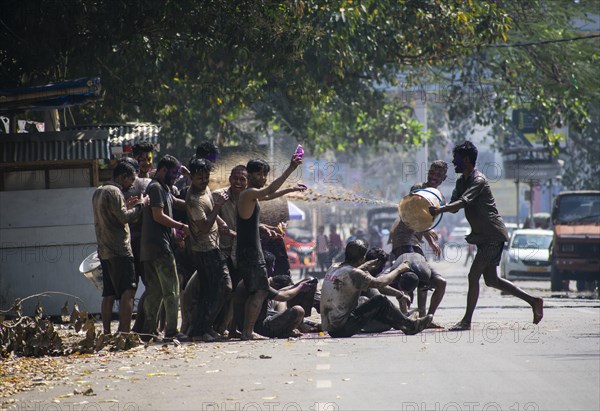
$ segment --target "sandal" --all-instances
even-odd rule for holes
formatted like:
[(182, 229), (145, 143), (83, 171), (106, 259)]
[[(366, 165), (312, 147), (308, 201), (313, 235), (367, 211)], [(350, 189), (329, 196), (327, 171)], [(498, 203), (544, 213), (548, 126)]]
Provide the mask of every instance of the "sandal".
[(472, 324), (461, 321), (452, 326), (453, 327), (448, 328), (448, 331), (467, 331), (471, 329), (471, 325)]

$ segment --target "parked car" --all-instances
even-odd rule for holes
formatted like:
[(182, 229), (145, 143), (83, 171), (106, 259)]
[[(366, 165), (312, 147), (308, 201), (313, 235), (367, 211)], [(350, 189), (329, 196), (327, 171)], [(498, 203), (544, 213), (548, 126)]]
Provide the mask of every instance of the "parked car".
[(509, 240), (512, 236), (512, 233), (517, 229), (521, 228), (523, 227), (519, 224), (513, 223), (505, 223), (506, 228), (509, 236)]
[(315, 247), (316, 243), (312, 233), (308, 230), (297, 228), (287, 228), (285, 235), (284, 240), (291, 269), (299, 269), (301, 275), (307, 274), (314, 269), (316, 262), (316, 258)]
[(551, 230), (534, 229), (516, 229), (513, 233), (508, 245), (504, 252), (501, 263), (501, 276), (509, 280), (520, 279), (549, 279), (551, 271), (550, 248), (552, 243), (553, 233)]
[(467, 245), (465, 238), (471, 231), (471, 227), (462, 226), (458, 226), (453, 229), (448, 236), (446, 245), (452, 247), (461, 247)]

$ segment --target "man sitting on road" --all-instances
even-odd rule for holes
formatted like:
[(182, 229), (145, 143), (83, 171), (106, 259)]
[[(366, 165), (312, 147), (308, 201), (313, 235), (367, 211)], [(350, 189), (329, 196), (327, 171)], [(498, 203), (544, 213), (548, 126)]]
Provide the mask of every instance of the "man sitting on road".
[[(390, 285), (381, 289), (371, 288), (362, 292), (359, 298), (359, 305), (378, 295), (382, 295), (392, 296), (397, 298), (400, 310), (406, 316), (413, 299), (413, 292), (419, 281), (417, 275), (411, 271), (407, 271), (398, 276)], [(377, 261), (377, 264), (372, 268), (368, 270), (372, 276), (377, 277), (390, 271), (389, 267), (386, 267), (390, 256), (380, 247), (369, 248), (365, 256), (365, 261)], [(376, 320), (372, 320), (361, 329), (361, 332), (370, 333), (375, 333), (387, 331), (392, 328), (390, 325), (384, 324)]]
[(360, 292), (372, 288), (382, 289), (386, 287), (400, 275), (410, 269), (408, 263), (401, 264), (395, 269), (376, 278), (369, 274), (368, 270), (378, 264), (377, 260), (364, 263), (367, 247), (363, 240), (353, 240), (347, 244), (345, 251), (345, 260), (340, 265), (335, 264), (330, 268), (325, 276), (321, 292), (321, 311), (322, 327), (334, 338), (350, 337), (359, 332), (370, 320), (374, 319), (400, 330), (409, 335), (417, 334), (429, 325), (432, 319), (431, 315), (414, 320), (407, 318), (386, 296), (378, 295), (359, 305)]
[[(281, 275), (269, 278), (269, 286), (267, 298), (263, 302), (254, 329), (255, 332), (262, 336), (272, 338), (277, 338), (298, 337), (302, 335), (301, 329), (304, 319), (305, 311), (301, 305), (297, 305), (278, 311), (275, 306), (274, 302), (286, 302), (291, 300), (302, 293), (314, 293), (317, 284), (305, 279), (294, 285), (290, 285), (291, 279), (289, 276)], [(234, 309), (235, 321), (239, 328), (243, 328), (245, 311), (244, 304), (248, 297), (248, 292), (242, 279), (238, 285), (234, 294)]]

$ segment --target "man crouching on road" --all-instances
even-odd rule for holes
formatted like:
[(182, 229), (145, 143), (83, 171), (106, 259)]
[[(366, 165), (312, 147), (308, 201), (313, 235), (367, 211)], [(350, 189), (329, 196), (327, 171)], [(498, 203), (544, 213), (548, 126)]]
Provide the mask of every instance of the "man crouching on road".
[(321, 291), (321, 305), (320, 309), (323, 329), (327, 331), (331, 337), (338, 338), (350, 337), (358, 332), (371, 320), (377, 320), (409, 335), (417, 334), (427, 327), (434, 318), (430, 315), (414, 320), (407, 318), (385, 295), (378, 295), (359, 305), (358, 304), (360, 293), (369, 288), (383, 288), (387, 286), (399, 275), (410, 270), (409, 266), (406, 262), (400, 265), (396, 269), (376, 278), (370, 275), (368, 271), (373, 264), (378, 264), (377, 260), (364, 263), (367, 247), (365, 242), (361, 240), (353, 240), (346, 245), (345, 252), (345, 260), (341, 264), (332, 266), (325, 276)]

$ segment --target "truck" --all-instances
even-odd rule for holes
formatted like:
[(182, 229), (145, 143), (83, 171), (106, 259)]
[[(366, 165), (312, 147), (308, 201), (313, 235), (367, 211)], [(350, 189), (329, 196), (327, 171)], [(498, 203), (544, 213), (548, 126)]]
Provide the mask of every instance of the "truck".
[(585, 191), (569, 191), (561, 192), (554, 200), (551, 216), (553, 227), (553, 240), (551, 246), (551, 291), (562, 291), (565, 287), (565, 280), (578, 280), (577, 287), (581, 292), (585, 287), (586, 282), (596, 281), (596, 284), (600, 286), (600, 190), (587, 190)]

